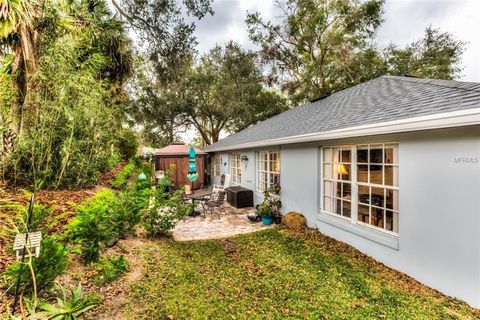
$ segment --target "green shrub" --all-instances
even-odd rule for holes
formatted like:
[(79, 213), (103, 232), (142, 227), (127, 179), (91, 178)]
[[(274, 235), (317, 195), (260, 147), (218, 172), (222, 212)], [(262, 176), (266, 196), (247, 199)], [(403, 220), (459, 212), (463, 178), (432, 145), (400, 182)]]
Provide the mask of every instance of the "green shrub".
[(144, 218), (144, 227), (148, 235), (153, 237), (162, 236), (168, 233), (172, 229), (174, 228), (178, 221), (182, 220), (189, 212), (191, 208), (191, 206), (184, 204), (180, 196), (181, 191), (172, 195), (159, 189), (156, 193), (152, 206), (147, 209)]
[(69, 233), (75, 242), (80, 244), (81, 248), (82, 256), (85, 262), (97, 261), (99, 257), (100, 251), (102, 246), (111, 245), (116, 240), (117, 234), (115, 227), (112, 223), (112, 208), (114, 204), (116, 196), (113, 191), (105, 189), (99, 192), (94, 198), (88, 199), (81, 204), (78, 208), (78, 214), (72, 221), (69, 227)]
[(135, 226), (141, 221), (141, 210), (148, 205), (149, 197), (150, 193), (148, 188), (138, 188), (136, 184), (135, 186), (126, 188), (118, 193), (112, 208), (112, 215), (111, 222), (114, 226), (115, 231), (120, 237), (125, 238), (126, 236), (133, 235)]
[(95, 270), (95, 283), (100, 286), (109, 283), (111, 283), (117, 279), (123, 274), (128, 271), (129, 267), (128, 261), (122, 256), (115, 258), (101, 258), (99, 262), (94, 264)]
[[(68, 263), (68, 252), (63, 244), (57, 242), (54, 237), (45, 237), (41, 243), (40, 257), (31, 259), (36, 281), (37, 291), (39, 292), (50, 287), (57, 276), (61, 275), (64, 271)], [(29, 294), (33, 292), (33, 285), (32, 276), (29, 268), (25, 264), (22, 275), (22, 290)], [(15, 283), (17, 279), (19, 270), (22, 263), (20, 262), (16, 262), (8, 267), (4, 275), (4, 280), (11, 284)], [(28, 263), (29, 259), (25, 259), (25, 263)]]
[(128, 179), (131, 177), (135, 169), (136, 164), (134, 163), (137, 162), (133, 159), (131, 159), (128, 164), (124, 167), (122, 171), (121, 171), (116, 175), (114, 180), (111, 183), (112, 187), (119, 189), (123, 187), (128, 183)]

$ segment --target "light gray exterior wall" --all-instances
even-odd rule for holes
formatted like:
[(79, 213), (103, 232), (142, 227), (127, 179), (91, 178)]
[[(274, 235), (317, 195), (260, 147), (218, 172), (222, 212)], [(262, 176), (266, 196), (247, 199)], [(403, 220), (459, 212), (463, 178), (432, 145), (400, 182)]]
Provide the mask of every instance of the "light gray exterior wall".
[[(283, 212), (296, 211), (305, 215), (309, 226), (318, 228), (322, 233), (349, 244), (386, 265), (409, 275), (419, 281), (448, 295), (462, 299), (475, 307), (480, 307), (480, 162), (480, 126), (349, 139), (304, 144), (277, 146), (280, 150), (281, 170), (281, 198), (283, 205)], [(400, 201), (399, 236), (395, 237), (369, 228), (347, 222), (331, 215), (321, 213), (320, 206), (321, 182), (320, 149), (322, 145), (369, 143), (375, 142), (399, 142), (399, 190)], [(248, 164), (242, 163), (242, 185), (255, 191), (256, 150), (240, 150), (240, 154), (249, 156)], [(455, 162), (459, 158), (476, 158), (478, 163)], [(262, 200), (257, 191), (256, 203)]]

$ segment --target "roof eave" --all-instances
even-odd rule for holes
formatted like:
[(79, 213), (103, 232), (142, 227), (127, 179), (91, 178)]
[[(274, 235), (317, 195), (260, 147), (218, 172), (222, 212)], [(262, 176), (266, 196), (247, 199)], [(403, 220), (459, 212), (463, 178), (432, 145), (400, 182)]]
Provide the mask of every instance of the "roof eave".
[(322, 132), (312, 133), (262, 141), (232, 145), (231, 146), (217, 147), (213, 145), (203, 150), (206, 152), (214, 152), (235, 150), (251, 148), (256, 148), (274, 145), (280, 145), (318, 141), (365, 136), (378, 135), (396, 133), (437, 129), (453, 127), (476, 125), (480, 124), (480, 107), (476, 108), (436, 114), (416, 117), (379, 123), (352, 127)]

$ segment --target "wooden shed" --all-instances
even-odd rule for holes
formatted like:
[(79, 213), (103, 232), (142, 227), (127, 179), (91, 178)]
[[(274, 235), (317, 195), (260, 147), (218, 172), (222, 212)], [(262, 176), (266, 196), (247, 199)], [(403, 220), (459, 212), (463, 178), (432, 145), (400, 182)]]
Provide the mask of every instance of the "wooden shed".
[[(155, 167), (156, 171), (167, 171), (171, 165), (175, 165), (176, 169), (173, 175), (172, 180), (173, 184), (177, 187), (191, 184), (187, 177), (189, 166), (189, 154), (190, 146), (182, 144), (173, 144), (154, 151)], [(194, 185), (194, 189), (199, 189), (205, 182), (206, 163), (207, 153), (206, 153), (199, 149), (195, 148), (196, 154), (196, 168), (199, 176)]]

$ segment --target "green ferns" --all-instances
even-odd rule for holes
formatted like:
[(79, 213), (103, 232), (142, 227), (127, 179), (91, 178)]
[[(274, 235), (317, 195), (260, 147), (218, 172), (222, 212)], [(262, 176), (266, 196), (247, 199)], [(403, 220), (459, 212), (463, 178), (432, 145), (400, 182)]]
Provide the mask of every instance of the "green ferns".
[(150, 193), (149, 188), (139, 188), (136, 184), (117, 193), (109, 189), (105, 189), (99, 192), (94, 198), (88, 199), (81, 204), (78, 208), (78, 213), (69, 226), (69, 234), (73, 241), (79, 244), (84, 262), (98, 261), (100, 254), (102, 248), (112, 246), (118, 239), (134, 234), (134, 228), (141, 220), (142, 209), (147, 206)]
[(117, 188), (115, 189), (120, 189), (127, 185), (128, 181), (128, 180), (132, 175), (135, 169), (136, 165), (136, 161), (132, 158), (129, 162), (123, 169), (123, 170), (118, 173), (115, 177), (115, 178), (111, 183), (112, 187)]

